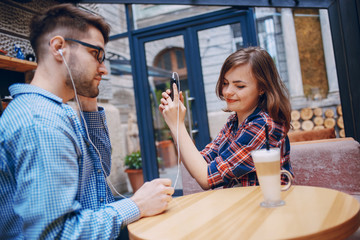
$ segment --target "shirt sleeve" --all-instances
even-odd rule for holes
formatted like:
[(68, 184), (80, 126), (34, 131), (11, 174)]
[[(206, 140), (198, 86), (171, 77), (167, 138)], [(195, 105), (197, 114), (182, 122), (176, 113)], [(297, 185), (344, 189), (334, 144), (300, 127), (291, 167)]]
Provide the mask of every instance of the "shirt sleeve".
[(70, 131), (66, 131), (45, 126), (31, 126), (19, 131), (11, 142), (16, 151), (14, 158), (17, 162), (15, 173), (17, 181), (17, 188), (14, 197), (14, 211), (23, 219), (23, 232), (27, 239), (110, 239), (118, 236), (122, 226), (140, 218), (139, 209), (132, 200), (127, 199), (105, 205), (95, 210), (83, 209), (80, 202), (76, 200), (79, 184), (79, 165), (80, 157), (75, 148), (76, 137), (71, 135)]
[(73, 216), (67, 218), (63, 228), (64, 230), (61, 234), (61, 238), (66, 239), (112, 239), (117, 238), (120, 233), (121, 228), (139, 219), (140, 213), (135, 203), (130, 199), (125, 199), (108, 204), (103, 208), (97, 211), (93, 211), (88, 209), (80, 212)]
[(214, 140), (205, 146), (205, 147), (200, 153), (203, 157), (207, 163), (209, 163), (215, 160), (216, 157), (218, 156), (219, 150), (221, 143), (223, 143), (224, 139), (226, 136), (225, 132), (227, 128), (226, 124), (221, 130)]
[[(261, 119), (259, 120), (250, 122), (244, 126), (244, 128), (240, 129), (236, 136), (226, 148), (221, 150), (213, 162), (211, 162), (208, 167), (208, 182), (210, 187), (213, 188), (226, 185), (234, 178), (238, 179), (245, 175), (255, 171), (254, 164), (251, 157), (250, 152), (255, 149), (259, 149), (263, 147), (265, 143), (265, 120)], [(269, 135), (273, 130), (271, 124), (269, 127)]]
[[(96, 147), (95, 151), (97, 156), (100, 152), (100, 154), (106, 176), (110, 176), (111, 164), (111, 144), (108, 130), (106, 121), (105, 112), (103, 108), (99, 107), (97, 112), (83, 112), (84, 117), (86, 122), (88, 134), (92, 142)], [(87, 139), (84, 140), (87, 141)], [(99, 153), (96, 152), (99, 151)]]

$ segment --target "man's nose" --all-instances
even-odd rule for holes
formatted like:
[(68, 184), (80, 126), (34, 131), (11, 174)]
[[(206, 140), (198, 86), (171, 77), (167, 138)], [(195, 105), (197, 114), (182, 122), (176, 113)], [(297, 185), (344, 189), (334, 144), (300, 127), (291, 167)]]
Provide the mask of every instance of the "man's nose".
[(99, 73), (102, 75), (107, 75), (108, 73), (108, 71), (105, 65), (105, 61), (101, 63), (99, 67)]

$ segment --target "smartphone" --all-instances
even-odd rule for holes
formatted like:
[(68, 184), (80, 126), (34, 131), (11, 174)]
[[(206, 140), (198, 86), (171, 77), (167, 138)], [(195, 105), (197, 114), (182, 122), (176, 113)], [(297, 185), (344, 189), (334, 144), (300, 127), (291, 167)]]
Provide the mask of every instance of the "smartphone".
[(170, 96), (172, 100), (174, 100), (173, 87), (173, 83), (175, 83), (177, 87), (177, 88), (179, 92), (179, 87), (178, 80), (177, 80), (173, 77), (171, 78), (170, 79), (170, 89), (171, 91)]

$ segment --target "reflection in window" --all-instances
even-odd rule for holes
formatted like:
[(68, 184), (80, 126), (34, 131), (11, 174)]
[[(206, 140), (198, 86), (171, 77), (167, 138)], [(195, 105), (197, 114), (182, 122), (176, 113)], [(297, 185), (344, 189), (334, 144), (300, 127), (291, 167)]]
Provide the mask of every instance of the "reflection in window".
[(127, 32), (127, 26), (125, 10), (125, 5), (123, 4), (98, 4), (82, 3), (78, 6), (86, 10), (86, 11), (101, 15), (105, 20), (106, 22), (110, 24), (111, 27), (110, 32), (110, 36)]
[(275, 34), (274, 21), (272, 17), (267, 17), (269, 18), (258, 19), (257, 22), (258, 36), (259, 44), (262, 48), (266, 49), (273, 58), (277, 66), (278, 65), (277, 58), (277, 56)]
[(255, 12), (256, 18), (256, 27), (259, 46), (267, 50), (272, 57), (275, 63), (281, 77), (281, 78), (289, 90), (288, 72), (286, 60), (286, 55), (284, 43), (284, 37), (282, 29), (281, 20), (281, 15), (278, 9), (264, 8), (256, 8)]
[(145, 4), (132, 4), (134, 20), (135, 29), (138, 29), (156, 25), (185, 18), (191, 17), (211, 12), (227, 8), (229, 7), (211, 6), (203, 6), (181, 5), (167, 5)]
[(154, 64), (156, 66), (160, 68), (165, 69), (169, 71), (176, 72), (179, 74), (180, 79), (183, 79), (185, 73), (186, 76), (185, 56), (184, 53), (184, 49), (176, 47), (166, 49), (159, 53), (155, 59)]
[(183, 69), (185, 66), (184, 58), (184, 54), (183, 50), (181, 50), (177, 49), (176, 51), (175, 49), (175, 53), (177, 62), (178, 69)]
[(238, 23), (230, 25), (231, 29), (232, 29), (233, 35), (234, 47), (235, 47), (234, 51), (235, 51), (243, 47), (244, 47), (243, 39), (241, 30), (241, 26), (240, 23)]

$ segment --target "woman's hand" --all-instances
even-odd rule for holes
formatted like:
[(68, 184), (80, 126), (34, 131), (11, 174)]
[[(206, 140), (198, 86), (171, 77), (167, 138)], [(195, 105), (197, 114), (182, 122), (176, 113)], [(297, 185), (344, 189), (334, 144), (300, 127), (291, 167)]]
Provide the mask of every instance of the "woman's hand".
[[(184, 124), (184, 120), (186, 112), (186, 109), (183, 103), (184, 102), (184, 98), (182, 92), (178, 93), (178, 90), (176, 84), (173, 84), (174, 95), (174, 99), (173, 101), (170, 97), (170, 91), (169, 89), (162, 93), (161, 105), (160, 103), (159, 108), (159, 109), (163, 116), (166, 122), (173, 134), (175, 134), (175, 132), (177, 125), (177, 121), (179, 121), (179, 125)], [(179, 101), (179, 97), (180, 95), (180, 99)]]
[[(159, 109), (171, 131), (174, 140), (179, 147), (182, 158), (184, 165), (190, 173), (191, 176), (194, 177), (201, 187), (205, 190), (210, 188), (208, 181), (208, 177), (207, 172), (208, 165), (196, 147), (193, 141), (189, 135), (185, 126), (184, 121), (186, 110), (185, 106), (183, 104), (184, 99), (182, 93), (178, 94), (178, 90), (176, 84), (173, 84), (174, 94), (174, 100), (171, 100), (170, 96), (170, 90), (166, 90), (162, 95), (161, 104), (159, 105)], [(179, 125), (176, 124), (179, 118)]]

